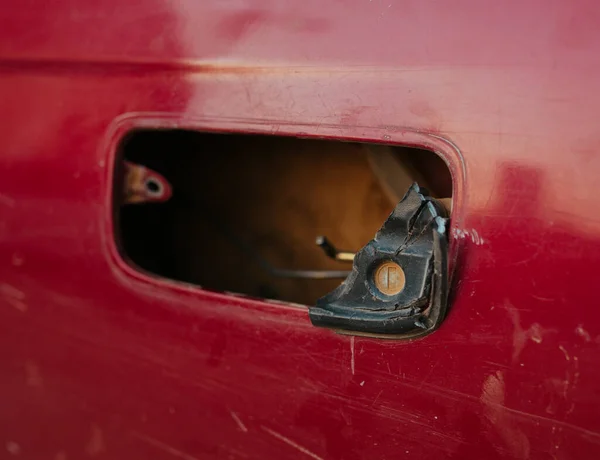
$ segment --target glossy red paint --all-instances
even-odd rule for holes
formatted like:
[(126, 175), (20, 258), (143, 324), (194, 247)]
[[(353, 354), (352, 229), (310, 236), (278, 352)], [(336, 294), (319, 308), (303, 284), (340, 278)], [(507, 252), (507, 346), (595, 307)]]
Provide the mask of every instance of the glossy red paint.
[[(2, 103), (0, 173), (0, 444), (4, 457), (69, 459), (76, 458), (310, 458), (317, 459), (402, 458), (597, 458), (600, 454), (599, 318), (596, 290), (600, 252), (600, 222), (596, 216), (600, 97), (600, 6), (595, 1), (445, 2), (375, 1), (202, 1), (75, 2), (55, 0), (43, 4), (22, 1), (0, 6), (0, 99)], [(111, 171), (115, 144), (126, 129), (142, 125), (272, 133), (425, 145), (435, 148), (452, 166), (458, 200), (451, 229), (456, 261), (451, 314), (437, 333), (415, 342), (394, 342), (337, 335), (311, 326), (305, 308), (212, 293), (136, 273), (120, 259), (112, 242), (110, 211)]]

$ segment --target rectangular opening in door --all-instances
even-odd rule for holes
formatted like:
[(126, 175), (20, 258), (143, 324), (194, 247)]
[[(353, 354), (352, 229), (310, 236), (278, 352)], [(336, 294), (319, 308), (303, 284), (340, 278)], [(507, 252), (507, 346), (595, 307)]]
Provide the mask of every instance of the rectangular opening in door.
[[(209, 290), (233, 292), (258, 297), (310, 305), (341, 283), (353, 264), (343, 256), (355, 252), (370, 241), (413, 181), (427, 188), (433, 197), (442, 198), (447, 207), (451, 207), (452, 179), (445, 162), (433, 152), (422, 149), (381, 145), (258, 135), (219, 134), (180, 130), (138, 130), (127, 135), (120, 144), (115, 173), (115, 234), (122, 257), (133, 267), (162, 277), (193, 284)], [(331, 246), (315, 244), (321, 236), (342, 252), (336, 261)]]

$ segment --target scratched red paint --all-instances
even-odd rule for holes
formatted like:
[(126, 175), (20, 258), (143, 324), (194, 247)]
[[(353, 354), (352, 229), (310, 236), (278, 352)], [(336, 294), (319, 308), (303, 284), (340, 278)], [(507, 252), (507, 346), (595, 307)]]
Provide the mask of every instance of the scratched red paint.
[[(453, 2), (363, 1), (136, 2), (51, 0), (41, 7), (18, 1), (0, 6), (0, 98), (2, 105), (0, 172), (0, 448), (4, 457), (69, 459), (74, 458), (378, 458), (596, 458), (600, 455), (599, 346), (600, 329), (596, 295), (600, 239), (595, 186), (599, 174), (597, 116), (600, 111), (600, 37), (596, 27), (600, 6), (594, 1)], [(212, 293), (135, 274), (119, 260), (111, 243), (110, 180), (115, 141), (124, 129), (139, 124), (244, 131), (428, 145), (444, 155), (454, 172), (456, 204), (452, 232), (456, 252), (452, 310), (439, 332), (408, 344), (347, 337), (311, 327), (305, 309)]]

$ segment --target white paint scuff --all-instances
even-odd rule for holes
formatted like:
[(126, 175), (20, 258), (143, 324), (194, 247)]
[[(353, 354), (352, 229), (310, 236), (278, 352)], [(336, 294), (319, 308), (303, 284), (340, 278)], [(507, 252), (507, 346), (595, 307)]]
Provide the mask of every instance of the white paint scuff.
[(457, 239), (469, 239), (476, 245), (484, 245), (485, 241), (482, 236), (478, 233), (476, 229), (465, 229), (453, 228), (452, 233), (453, 237)]
[(581, 324), (577, 326), (577, 327), (575, 330), (576, 334), (583, 338), (585, 342), (589, 342), (591, 341), (591, 337), (589, 333), (585, 330)]
[(350, 340), (351, 360), (351, 369), (352, 375), (355, 375), (355, 337), (351, 336)]
[(565, 357), (566, 361), (570, 361), (570, 356), (568, 352), (567, 351), (564, 346), (560, 345), (559, 344), (559, 348)]

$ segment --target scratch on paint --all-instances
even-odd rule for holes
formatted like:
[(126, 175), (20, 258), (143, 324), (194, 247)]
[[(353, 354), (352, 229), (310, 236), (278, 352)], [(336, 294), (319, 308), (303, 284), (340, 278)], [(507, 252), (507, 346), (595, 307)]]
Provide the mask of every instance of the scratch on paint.
[(556, 332), (554, 329), (548, 329), (544, 328), (538, 323), (533, 323), (527, 330), (522, 327), (519, 311), (510, 302), (506, 302), (504, 307), (513, 325), (513, 344), (512, 363), (514, 364), (518, 359), (528, 340), (535, 342), (537, 344), (541, 344), (545, 335)]
[[(490, 407), (500, 407), (515, 419), (529, 422), (534, 421), (551, 426), (560, 427), (575, 432), (580, 436), (584, 437), (600, 446), (600, 432), (593, 431), (574, 424), (558, 420), (557, 419), (528, 412), (508, 407), (504, 405), (504, 401), (501, 403), (493, 402), (489, 397), (485, 403)], [(470, 394), (440, 386), (425, 383), (421, 391), (424, 393), (437, 396), (454, 401), (474, 401), (481, 402), (481, 398)], [(418, 389), (419, 385), (410, 382), (406, 380), (399, 380), (397, 384), (412, 389)], [(340, 399), (347, 402), (345, 398)]]
[[(579, 369), (578, 357), (577, 356), (573, 356), (573, 379), (571, 383), (571, 392), (575, 391), (575, 388), (579, 381), (580, 374)], [(572, 397), (571, 400), (571, 404), (568, 410), (567, 409), (567, 414), (571, 414), (573, 411), (575, 407), (575, 401)]]
[(377, 402), (383, 391), (383, 390), (384, 389), (380, 390), (375, 399), (371, 405), (372, 408)]
[(574, 367), (574, 385), (578, 382), (580, 374), (579, 369), (578, 357), (576, 356), (573, 357)]
[(269, 434), (274, 437), (296, 449), (301, 452), (317, 460), (324, 460), (323, 458), (303, 447), (295, 442), (284, 436), (264, 426), (261, 426), (262, 429)]
[(155, 439), (141, 433), (135, 432), (131, 432), (131, 435), (150, 445), (159, 449), (175, 457), (181, 458), (185, 460), (199, 460), (198, 458), (177, 449), (169, 445), (159, 441)]
[(560, 344), (558, 348), (561, 350), (565, 357), (566, 361), (570, 361), (570, 357), (566, 349), (561, 345)]
[(351, 336), (350, 340), (351, 358), (351, 369), (352, 375), (355, 375), (355, 346), (354, 342), (355, 338), (354, 336)]
[(551, 302), (555, 300), (555, 299), (547, 297), (539, 296), (534, 294), (530, 294), (531, 297), (537, 300), (539, 300), (545, 302)]
[[(568, 365), (564, 382), (562, 382), (563, 390), (563, 395), (566, 401), (569, 399), (569, 395), (573, 394), (578, 383), (580, 375), (578, 357), (570, 355), (564, 346), (560, 345), (558, 347), (563, 354)], [(573, 412), (575, 405), (576, 404), (571, 396), (571, 404), (566, 414), (569, 414)]]
[(351, 421), (348, 417), (344, 412), (341, 406), (339, 411), (342, 418), (346, 425), (349, 426), (351, 425)]
[(244, 424), (236, 413), (232, 411), (230, 411), (230, 414), (233, 419), (236, 423), (242, 432), (247, 433), (248, 431), (247, 427)]

